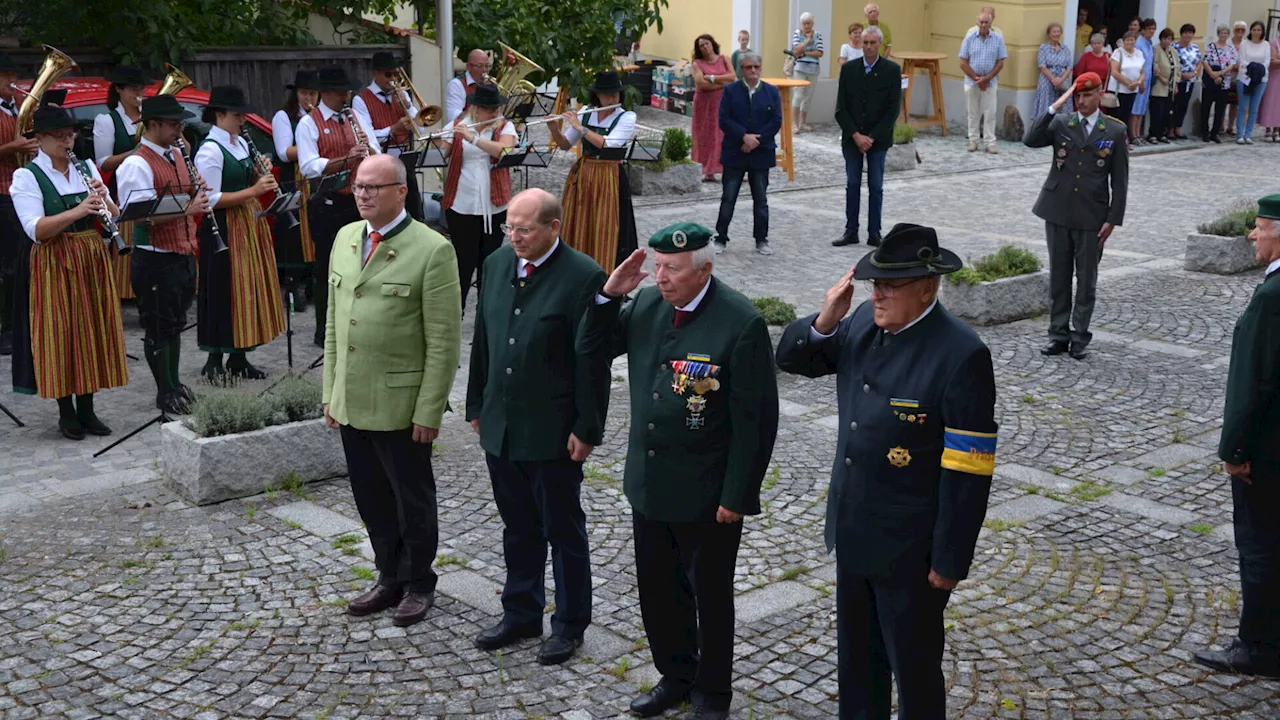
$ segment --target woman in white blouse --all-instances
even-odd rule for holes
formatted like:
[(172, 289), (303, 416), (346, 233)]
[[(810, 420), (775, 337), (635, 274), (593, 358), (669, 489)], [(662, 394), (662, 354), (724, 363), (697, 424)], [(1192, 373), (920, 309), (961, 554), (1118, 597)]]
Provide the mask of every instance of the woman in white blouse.
[(276, 259), (281, 285), (292, 297), (292, 311), (305, 313), (307, 300), (311, 297), (312, 266), (315, 260), (315, 246), (311, 236), (307, 208), (309, 197), (309, 185), (299, 166), (295, 133), (299, 121), (314, 109), (319, 100), (315, 70), (297, 70), (294, 83), (286, 86), (287, 94), (284, 103), (272, 118), (272, 131), (276, 166), (280, 169), (278, 179), (284, 191), (289, 192), (299, 189), (303, 191), (302, 206), (291, 216), (278, 216), (272, 227), (275, 246)]
[[(1252, 136), (1256, 124), (1260, 106), (1269, 78), (1269, 66), (1271, 58), (1271, 49), (1264, 36), (1265, 28), (1262, 22), (1256, 20), (1250, 25), (1248, 37), (1240, 45), (1237, 79), (1238, 115), (1236, 121), (1237, 144), (1253, 144)], [(1260, 66), (1260, 74), (1249, 75), (1249, 67), (1253, 64)]]
[[(16, 214), (28, 239), (30, 263), (23, 263), (19, 272), (21, 296), (15, 317), (14, 384), (16, 391), (56, 400), (59, 407), (59, 430), (67, 439), (82, 440), (89, 434), (104, 436), (112, 432), (95, 414), (92, 396), (99, 390), (127, 385), (128, 375), (120, 308), (105, 242), (94, 222), (101, 212), (119, 213), (93, 162), (86, 160), (79, 170), (70, 165), (68, 153), (74, 145), (76, 120), (71, 113), (58, 107), (43, 106), (34, 111), (33, 128), (40, 149), (33, 161), (15, 171), (11, 188)], [(88, 185), (80, 173), (86, 172), (90, 179)], [(30, 357), (34, 365), (26, 367), (26, 357)]]
[(841, 67), (849, 61), (863, 57), (863, 51), (861, 37), (864, 27), (861, 23), (855, 22), (849, 26), (848, 30), (849, 42), (842, 45), (838, 62)]
[[(477, 290), (482, 286), (482, 269), (485, 259), (501, 245), (507, 207), (512, 194), (509, 168), (494, 167), (506, 152), (515, 146), (518, 136), (513, 123), (499, 116), (509, 100), (492, 84), (476, 84), (467, 99), (469, 110), (456, 119), (451, 128), (453, 137), (438, 142), (450, 159), (441, 203), (457, 259), (463, 311), (474, 273)], [(474, 128), (469, 125), (488, 123)]]
[[(209, 354), (201, 375), (215, 382), (228, 375), (246, 379), (264, 379), (266, 374), (250, 364), (245, 353), (269, 342), (284, 331), (283, 309), (276, 274), (276, 260), (267, 219), (256, 216), (263, 208), (258, 198), (278, 188), (269, 167), (259, 168), (240, 132), (248, 109), (244, 91), (236, 86), (213, 87), (201, 121), (214, 124), (193, 159), (196, 169), (205, 184), (209, 206), (215, 211), (200, 227), (198, 315), (197, 336), (200, 349)], [(227, 248), (222, 252), (211, 228), (214, 222)], [(224, 369), (223, 354), (229, 355)]]
[[(147, 79), (140, 68), (130, 65), (119, 65), (114, 68), (108, 77), (107, 103), (108, 111), (95, 117), (93, 125), (94, 160), (104, 173), (113, 173), (122, 161), (132, 152), (138, 141), (138, 126), (141, 116), (140, 106)], [(131, 281), (129, 256), (119, 254), (113, 245), (110, 249), (117, 290), (121, 299), (134, 299)], [(132, 230), (129, 222), (119, 228), (122, 238), (132, 244)], [(114, 190), (114, 177), (107, 183)]]
[(1145, 89), (1145, 59), (1141, 51), (1136, 49), (1137, 32), (1129, 31), (1123, 36), (1122, 46), (1114, 51), (1111, 60), (1111, 84), (1117, 94), (1119, 105), (1115, 114), (1116, 118), (1125, 124), (1131, 144), (1136, 138), (1133, 130), (1128, 124), (1136, 96)]

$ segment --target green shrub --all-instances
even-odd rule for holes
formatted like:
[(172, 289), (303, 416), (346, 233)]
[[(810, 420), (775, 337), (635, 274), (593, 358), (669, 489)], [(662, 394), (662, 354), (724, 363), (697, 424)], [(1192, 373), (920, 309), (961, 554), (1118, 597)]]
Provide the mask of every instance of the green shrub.
[(674, 163), (681, 163), (689, 158), (692, 146), (692, 138), (690, 134), (681, 128), (668, 128), (663, 133), (665, 147), (664, 158)]
[(913, 142), (916, 136), (916, 132), (915, 128), (909, 125), (900, 123), (894, 125), (893, 134), (893, 140), (894, 144), (904, 144)]
[(965, 284), (972, 285), (984, 282), (1038, 272), (1042, 267), (1039, 259), (1032, 253), (1024, 248), (1007, 245), (995, 253), (981, 258), (969, 266), (947, 276), (953, 285)]
[(267, 427), (276, 411), (268, 401), (260, 397), (224, 389), (214, 389), (199, 395), (185, 424), (199, 436), (210, 437), (249, 432)]
[(290, 376), (282, 379), (275, 385), (267, 399), (275, 411), (284, 414), (284, 422), (295, 422), (323, 417), (322, 388), (316, 384), (300, 377)]
[(1247, 236), (1256, 226), (1257, 212), (1257, 206), (1255, 202), (1249, 201), (1240, 201), (1231, 206), (1217, 219), (1200, 225), (1197, 230), (1203, 234), (1231, 237)]
[(797, 319), (795, 306), (776, 297), (753, 298), (752, 302), (767, 324), (781, 326)]

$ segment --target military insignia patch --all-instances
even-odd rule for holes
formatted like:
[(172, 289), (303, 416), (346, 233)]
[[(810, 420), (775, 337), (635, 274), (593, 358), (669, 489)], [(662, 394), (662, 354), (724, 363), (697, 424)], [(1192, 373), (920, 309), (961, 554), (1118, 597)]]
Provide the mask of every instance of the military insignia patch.
[(702, 429), (705, 424), (705, 419), (699, 415), (693, 414), (687, 418), (686, 423), (689, 429), (694, 430)]
[(912, 459), (907, 449), (900, 447), (894, 447), (888, 451), (887, 459), (892, 466), (899, 468), (903, 468), (908, 467)]
[(915, 409), (919, 408), (919, 401), (914, 399), (890, 398), (889, 403), (891, 407), (911, 408)]
[(689, 412), (695, 414), (703, 412), (706, 407), (706, 399), (702, 394), (697, 394), (687, 398), (687, 408)]
[(679, 248), (683, 248), (687, 245), (688, 239), (687, 234), (682, 230), (676, 230), (672, 236), (672, 244)]

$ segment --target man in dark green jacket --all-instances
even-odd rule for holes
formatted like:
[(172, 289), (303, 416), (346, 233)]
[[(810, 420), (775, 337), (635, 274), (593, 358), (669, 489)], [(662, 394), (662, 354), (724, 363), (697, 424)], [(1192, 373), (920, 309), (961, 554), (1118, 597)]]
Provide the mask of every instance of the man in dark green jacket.
[(552, 549), (556, 609), (551, 619), (552, 637), (542, 646), (537, 660), (544, 665), (559, 664), (573, 656), (591, 619), (591, 580), (587, 531), (579, 496), (585, 458), (601, 442), (609, 388), (608, 359), (600, 353), (579, 355), (576, 350), (580, 320), (607, 276), (594, 260), (559, 241), (561, 206), (555, 197), (538, 188), (520, 193), (510, 202), (505, 228), (511, 242), (489, 255), (483, 274), (498, 281), (484, 283), (478, 301), (465, 415), (480, 436), (491, 477), (495, 500), (504, 525), (503, 541), (507, 575), (502, 597), (504, 619), (477, 636), (476, 646), (490, 651), (542, 634), (545, 603), (544, 579), (548, 543)]
[(644, 287), (624, 310), (619, 301), (645, 278), (645, 250), (637, 250), (612, 272), (585, 321), (588, 330), (579, 350), (587, 355), (607, 346), (610, 357), (628, 353), (631, 419), (624, 488), (632, 507), (638, 590), (644, 626), (662, 682), (632, 703), (631, 711), (643, 717), (657, 716), (691, 695), (697, 718), (726, 719), (731, 699), (734, 622), (734, 568), (745, 516), (760, 513), (760, 490), (777, 433), (778, 399), (771, 343), (765, 323), (749, 300), (712, 276), (711, 230), (693, 223), (678, 223), (651, 236), (657, 287)]
[(863, 57), (848, 62), (841, 68), (838, 84), (835, 115), (841, 130), (846, 172), (846, 227), (843, 236), (831, 243), (836, 247), (858, 244), (861, 180), (864, 162), (867, 167), (869, 204), (868, 215), (868, 245), (879, 246), (881, 238), (884, 169), (887, 151), (893, 144), (893, 129), (901, 105), (901, 67), (881, 55), (883, 37), (878, 27), (870, 26), (862, 33)]
[(1241, 585), (1241, 618), (1237, 639), (1225, 650), (1196, 652), (1196, 661), (1215, 670), (1280, 679), (1280, 193), (1260, 199), (1257, 223), (1249, 238), (1257, 243), (1257, 260), (1268, 264), (1264, 282), (1259, 285), (1234, 330), (1219, 454), (1232, 481), (1235, 541), (1239, 556)]

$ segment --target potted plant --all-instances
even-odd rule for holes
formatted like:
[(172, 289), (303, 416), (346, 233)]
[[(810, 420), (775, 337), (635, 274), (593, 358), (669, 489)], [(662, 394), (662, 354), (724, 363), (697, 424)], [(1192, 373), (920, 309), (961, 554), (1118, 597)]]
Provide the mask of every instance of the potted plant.
[(281, 380), (264, 396), (247, 394), (231, 387), (210, 390), (199, 395), (188, 417), (162, 426), (162, 469), (166, 484), (191, 504), (203, 505), (260, 493), (288, 477), (306, 482), (346, 475), (347, 469), (341, 445), (324, 425), (320, 386), (302, 378), (290, 376)]
[(958, 316), (978, 325), (1001, 324), (1030, 317), (1047, 311), (1049, 302), (1049, 273), (1042, 269), (1040, 260), (1028, 250), (1014, 246), (1004, 246), (994, 254), (982, 257), (969, 266), (948, 275), (941, 287), (943, 298), (948, 309)]
[(920, 161), (914, 142), (916, 131), (912, 126), (901, 123), (894, 125), (893, 138), (893, 145), (886, 154), (885, 165), (886, 171), (904, 171), (913, 169)]
[(1198, 232), (1187, 235), (1185, 252), (1184, 269), (1191, 271), (1219, 274), (1233, 274), (1255, 269), (1263, 265), (1256, 258), (1255, 248), (1246, 237), (1256, 225), (1257, 211), (1256, 203), (1242, 201), (1230, 206), (1218, 219), (1199, 225)]
[(701, 180), (701, 166), (689, 159), (692, 143), (692, 135), (680, 128), (667, 128), (662, 135), (662, 156), (656, 161), (632, 161), (626, 164), (632, 195), (684, 194), (698, 192)]

